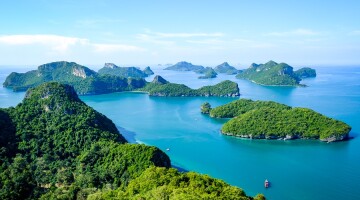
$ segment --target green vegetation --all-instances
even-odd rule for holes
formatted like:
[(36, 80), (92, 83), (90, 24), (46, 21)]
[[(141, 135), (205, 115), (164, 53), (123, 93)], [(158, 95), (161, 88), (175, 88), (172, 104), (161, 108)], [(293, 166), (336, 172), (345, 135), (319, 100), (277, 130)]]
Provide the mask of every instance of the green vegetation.
[[(153, 83), (149, 83), (143, 88), (138, 90), (141, 91), (148, 92), (150, 96), (221, 96), (232, 97), (239, 96), (239, 89), (237, 83), (230, 81), (224, 81), (213, 86), (205, 86), (198, 89), (192, 89), (183, 84), (168, 83), (167, 81), (160, 76), (155, 76)], [(161, 82), (155, 80), (162, 80)]]
[(297, 138), (312, 139), (318, 139), (329, 142), (347, 139), (351, 128), (346, 123), (327, 117), (309, 109), (303, 108), (294, 108), (281, 104), (269, 101), (254, 101), (245, 99), (241, 99), (210, 110), (210, 117), (227, 118), (233, 118), (224, 124), (221, 130), (223, 134), (249, 138), (255, 138), (260, 139), (264, 138), (269, 139), (293, 139)]
[[(141, 78), (126, 78), (118, 76), (105, 74), (100, 75), (86, 67), (74, 63), (64, 62), (55, 62), (39, 66), (37, 70), (24, 73), (16, 73), (14, 72), (9, 75), (4, 83), (4, 87), (12, 88), (15, 91), (19, 91), (38, 86), (43, 83), (55, 81), (61, 83), (68, 84), (74, 87), (75, 91), (80, 95), (87, 95), (108, 93), (126, 91), (144, 91), (153, 96), (239, 96), (239, 92), (238, 85), (230, 81), (225, 81), (213, 86), (206, 86), (196, 90), (190, 88), (185, 85), (170, 83), (161, 77), (156, 75), (153, 82), (149, 83)], [(106, 63), (105, 67), (99, 71), (120, 69), (121, 68), (110, 63)], [(202, 72), (206, 73), (205, 77), (209, 71), (211, 77), (212, 71), (216, 74), (212, 68), (203, 68)], [(151, 69), (148, 68), (148, 74)]]
[(197, 78), (201, 79), (216, 78), (217, 74), (211, 67), (207, 67), (202, 70), (197, 71), (197, 73), (204, 74), (203, 76), (200, 76)]
[(231, 66), (226, 62), (223, 63), (215, 67), (214, 70), (218, 73), (224, 73), (230, 75), (237, 74), (238, 72), (238, 71), (235, 67)]
[[(294, 73), (293, 68), (284, 62), (279, 64), (273, 61), (266, 62), (268, 63), (258, 65), (253, 63), (248, 69), (244, 70), (237, 75), (237, 78), (250, 80), (256, 83), (265, 85), (284, 86), (300, 86), (301, 76), (297, 76), (303, 73), (301, 68), (298, 73)], [(309, 71), (308, 69), (303, 71)]]
[[(167, 155), (157, 148), (138, 144), (127, 144), (125, 140), (110, 119), (88, 106), (79, 99), (72, 86), (52, 82), (43, 84), (28, 91), (22, 103), (14, 107), (6, 109), (0, 109), (0, 199), (122, 199), (136, 199), (143, 197), (149, 199), (167, 197), (172, 199), (193, 198), (249, 199), (241, 189), (228, 185), (222, 181), (194, 173), (181, 173), (174, 169), (170, 168), (170, 161)], [(256, 198), (263, 197), (259, 194)]]
[(211, 106), (210, 103), (206, 102), (202, 104), (201, 107), (201, 113), (205, 114), (209, 114), (211, 110)]
[(101, 75), (112, 75), (121, 77), (126, 78), (144, 78), (148, 76), (149, 75), (153, 74), (152, 70), (148, 66), (145, 70), (147, 71), (142, 71), (139, 69), (135, 67), (119, 67), (112, 63), (106, 63), (104, 64), (106, 65), (97, 72)]
[(309, 67), (306, 67), (302, 68), (294, 72), (296, 76), (302, 79), (303, 78), (307, 78), (316, 77), (316, 73), (315, 69), (307, 68)]
[(46, 64), (39, 66), (37, 70), (30, 71), (25, 73), (12, 73), (8, 76), (3, 84), (4, 87), (11, 88), (15, 91), (23, 91), (29, 88), (34, 87), (46, 82), (56, 81), (62, 83), (72, 85), (78, 94), (82, 95), (87, 94), (99, 94), (133, 90), (144, 86), (146, 82), (144, 79), (123, 78), (115, 76), (105, 75), (100, 75), (86, 67), (79, 65), (75, 63), (62, 61), (63, 62), (55, 62)]
[(220, 118), (232, 118), (240, 115), (250, 111), (256, 109), (264, 107), (266, 108), (285, 109), (291, 109), (291, 107), (271, 101), (253, 101), (249, 99), (240, 99), (218, 107), (211, 109), (210, 115), (211, 117)]
[[(174, 169), (161, 168), (157, 167), (149, 167), (142, 175), (135, 179), (130, 183), (125, 191), (119, 189), (96, 193), (89, 196), (89, 200), (127, 199), (221, 199), (225, 200), (229, 199), (248, 200), (253, 198), (250, 198), (245, 195), (244, 191), (238, 188), (231, 186), (220, 180), (214, 179), (206, 175), (201, 175), (193, 172), (185, 173), (181, 173)], [(265, 199), (261, 194), (254, 198), (254, 199), (257, 200)]]
[(148, 65), (143, 71), (147, 76), (153, 75), (154, 73)]
[(165, 68), (164, 70), (168, 70), (181, 71), (192, 71), (196, 72), (200, 70), (202, 70), (205, 68), (202, 66), (198, 65), (194, 65), (190, 63), (183, 61), (181, 62), (179, 62), (174, 65), (170, 66)]

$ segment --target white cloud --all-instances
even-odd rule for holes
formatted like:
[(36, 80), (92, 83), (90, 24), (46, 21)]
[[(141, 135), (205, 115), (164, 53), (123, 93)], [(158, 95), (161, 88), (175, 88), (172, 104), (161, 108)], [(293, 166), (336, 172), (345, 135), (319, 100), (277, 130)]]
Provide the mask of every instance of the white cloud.
[(88, 43), (90, 42), (86, 39), (79, 38), (73, 37), (69, 37), (54, 35), (7, 35), (3, 36), (0, 36), (0, 43), (6, 44), (9, 45), (31, 45), (38, 44), (48, 46), (55, 51), (62, 53), (66, 52), (69, 48), (71, 46), (78, 44), (83, 45)]
[(203, 40), (186, 40), (187, 43), (198, 44), (212, 45), (216, 45), (223, 44), (224, 42), (224, 41), (216, 39), (207, 39)]
[(222, 33), (168, 33), (154, 32), (153, 34), (156, 36), (166, 38), (183, 38), (200, 37), (221, 37), (225, 35)]
[(176, 43), (174, 41), (164, 40), (160, 39), (150, 35), (146, 34), (138, 34), (134, 37), (137, 39), (141, 41), (146, 42), (162, 45), (172, 45)]
[(313, 36), (320, 35), (320, 33), (312, 30), (306, 29), (296, 29), (296, 30), (281, 32), (271, 32), (264, 35), (271, 36), (282, 36), (280, 37), (289, 36)]
[(145, 51), (145, 49), (140, 47), (130, 45), (114, 44), (92, 44), (92, 45), (95, 49), (96, 52), (108, 52), (125, 51), (133, 51), (137, 52), (141, 51)]
[(89, 40), (84, 38), (70, 37), (55, 35), (51, 35), (39, 34), (37, 35), (10, 35), (0, 36), (0, 44), (13, 45), (13, 46), (28, 45), (41, 45), (49, 48), (56, 53), (61, 53), (63, 54), (68, 53), (71, 48), (80, 47), (86, 47), (91, 49), (96, 52), (100, 52), (133, 51), (144, 51), (143, 48), (131, 45), (121, 44), (111, 44), (93, 43)]

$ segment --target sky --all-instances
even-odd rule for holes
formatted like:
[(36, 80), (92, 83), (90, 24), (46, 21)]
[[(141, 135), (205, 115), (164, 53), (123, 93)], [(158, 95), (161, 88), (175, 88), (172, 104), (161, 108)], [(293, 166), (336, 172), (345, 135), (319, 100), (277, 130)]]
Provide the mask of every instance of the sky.
[(106, 62), (111, 62), (121, 66), (135, 66), (165, 64), (187, 61), (197, 65), (214, 66), (226, 61), (235, 66), (247, 67), (252, 63), (264, 63), (270, 60), (287, 63), (294, 66), (344, 66), (360, 64), (360, 0), (334, 0), (330, 1), (316, 0), (190, 0), (154, 0), (148, 1), (128, 0), (18, 0), (16, 1), (2, 1), (0, 5), (0, 65), (19, 65), (28, 66), (63, 60), (75, 62), (84, 65), (102, 65)]

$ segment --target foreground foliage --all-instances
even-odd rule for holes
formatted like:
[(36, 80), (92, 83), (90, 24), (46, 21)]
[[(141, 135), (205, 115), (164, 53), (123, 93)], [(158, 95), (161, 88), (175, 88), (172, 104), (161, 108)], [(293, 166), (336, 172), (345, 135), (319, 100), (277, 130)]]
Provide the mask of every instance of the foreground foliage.
[[(24, 100), (18, 106), (6, 109), (0, 109), (0, 199), (93, 199), (113, 197), (119, 199), (133, 199), (139, 197), (150, 199), (164, 195), (170, 196), (175, 199), (186, 197), (233, 197), (235, 193), (238, 199), (249, 199), (241, 189), (229, 185), (221, 181), (193, 173), (181, 173), (174, 169), (168, 169), (171, 165), (169, 157), (156, 147), (136, 144), (127, 144), (125, 140), (110, 119), (88, 106), (79, 99), (74, 89), (70, 86), (54, 83), (46, 83), (28, 91)], [(172, 189), (163, 193), (164, 188)], [(187, 194), (190, 190), (194, 193)]]
[[(88, 199), (93, 200), (118, 199), (223, 199), (225, 200), (230, 199), (247, 200), (252, 198), (246, 196), (243, 190), (229, 185), (222, 181), (210, 177), (206, 175), (201, 175), (193, 172), (181, 173), (174, 169), (161, 168), (157, 167), (150, 167), (137, 178), (132, 181), (124, 191), (120, 189), (104, 191), (90, 195)], [(262, 200), (260, 199), (265, 199), (262, 195), (258, 195), (255, 199)]]

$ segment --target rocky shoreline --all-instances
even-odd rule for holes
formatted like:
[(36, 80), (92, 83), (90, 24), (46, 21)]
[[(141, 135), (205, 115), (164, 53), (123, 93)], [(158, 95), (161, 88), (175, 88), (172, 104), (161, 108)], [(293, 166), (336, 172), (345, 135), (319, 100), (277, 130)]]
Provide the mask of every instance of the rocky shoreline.
[(224, 133), (221, 131), (219, 132), (224, 135), (238, 138), (245, 139), (251, 139), (249, 140), (256, 139), (275, 140), (283, 140), (283, 141), (300, 139), (302, 140), (317, 139), (315, 140), (319, 139), (320, 141), (329, 143), (334, 142), (348, 140), (349, 138), (349, 134), (342, 135), (340, 136), (336, 136), (334, 135), (327, 138), (322, 139), (316, 138), (312, 138), (302, 137), (298, 135), (286, 135), (285, 137), (281, 136), (266, 136), (265, 134), (261, 134), (256, 136), (248, 135), (237, 135), (230, 133)]

